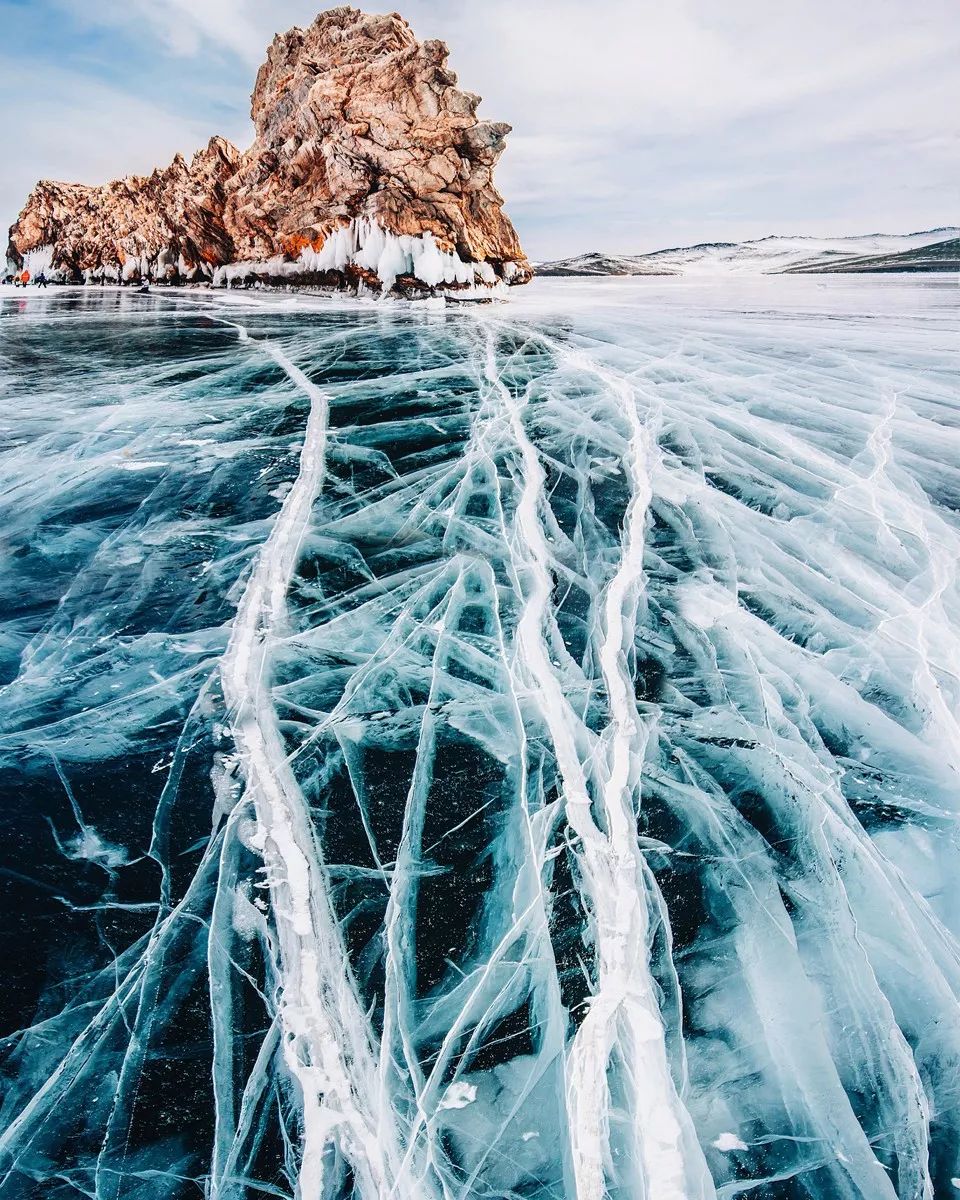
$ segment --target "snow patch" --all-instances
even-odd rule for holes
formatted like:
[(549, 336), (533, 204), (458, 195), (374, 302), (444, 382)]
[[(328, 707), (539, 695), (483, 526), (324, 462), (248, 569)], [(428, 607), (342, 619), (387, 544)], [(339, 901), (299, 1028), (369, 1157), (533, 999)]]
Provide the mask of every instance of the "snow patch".
[(704, 631), (735, 614), (738, 608), (738, 602), (735, 594), (713, 583), (697, 581), (686, 584), (680, 589), (681, 599), (681, 611), (685, 620)]
[(76, 861), (87, 861), (99, 865), (110, 872), (128, 864), (129, 858), (125, 848), (106, 841), (91, 825), (83, 826), (82, 832), (65, 844), (64, 851), (68, 856)]
[(440, 1110), (451, 1109), (462, 1109), (475, 1102), (477, 1091), (476, 1086), (465, 1082), (455, 1082), (448, 1087), (439, 1105)]
[(716, 1138), (712, 1144), (715, 1148), (723, 1152), (742, 1151), (746, 1151), (749, 1147), (735, 1134), (731, 1132), (723, 1132)]

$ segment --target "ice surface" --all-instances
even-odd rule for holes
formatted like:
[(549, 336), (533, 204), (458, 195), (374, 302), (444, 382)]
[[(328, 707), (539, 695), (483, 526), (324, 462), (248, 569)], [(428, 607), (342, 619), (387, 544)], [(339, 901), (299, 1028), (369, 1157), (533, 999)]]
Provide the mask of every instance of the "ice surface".
[(463, 312), (228, 293), (4, 292), (0, 298), (4, 558), (0, 562), (0, 773), (4, 810), (4, 1099), (0, 1117), (0, 1198), (429, 1198), (919, 1200), (953, 1194), (960, 1178), (960, 873), (958, 869), (960, 460), (957, 289), (941, 280), (764, 279), (725, 286), (681, 280), (536, 283), (510, 304)]

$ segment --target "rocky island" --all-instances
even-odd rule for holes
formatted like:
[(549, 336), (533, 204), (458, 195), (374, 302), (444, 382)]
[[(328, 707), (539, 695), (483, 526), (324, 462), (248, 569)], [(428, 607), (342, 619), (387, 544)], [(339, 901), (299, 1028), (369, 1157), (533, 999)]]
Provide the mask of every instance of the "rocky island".
[(321, 13), (309, 27), (276, 36), (257, 77), (251, 101), (256, 140), (245, 153), (218, 136), (188, 161), (179, 154), (168, 167), (98, 186), (40, 181), (10, 231), (8, 258), (17, 265), (66, 282), (141, 281), (286, 284), (416, 294), (438, 290), (462, 293), (528, 282), (532, 272), (492, 178), (511, 126), (477, 118), (478, 96), (459, 89), (443, 41), (419, 41), (399, 14), (371, 16), (347, 6)]

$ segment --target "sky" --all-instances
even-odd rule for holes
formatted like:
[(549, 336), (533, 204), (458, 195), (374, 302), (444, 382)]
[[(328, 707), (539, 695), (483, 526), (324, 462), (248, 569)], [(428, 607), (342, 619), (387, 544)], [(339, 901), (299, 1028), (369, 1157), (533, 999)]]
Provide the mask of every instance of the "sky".
[[(514, 126), (496, 178), (529, 256), (540, 261), (592, 250), (633, 253), (698, 242), (793, 234), (825, 235), (914, 231), (960, 222), (960, 0), (517, 0), (400, 0), (400, 10), (421, 38), (439, 37), (448, 42), (461, 86), (484, 97), (479, 114)], [(188, 154), (218, 132), (245, 148), (252, 139), (248, 93), (273, 33), (311, 22), (319, 0), (0, 0), (0, 223), (11, 224), (35, 180), (49, 178), (94, 183), (168, 163), (178, 150)]]

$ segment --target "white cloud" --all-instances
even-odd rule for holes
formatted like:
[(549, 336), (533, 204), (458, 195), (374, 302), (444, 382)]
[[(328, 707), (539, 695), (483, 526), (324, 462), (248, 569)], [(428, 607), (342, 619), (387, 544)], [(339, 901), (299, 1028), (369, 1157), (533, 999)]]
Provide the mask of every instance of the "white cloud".
[(72, 0), (55, 0), (72, 19), (88, 27), (115, 28), (140, 41), (158, 39), (161, 46), (174, 57), (202, 59), (210, 54), (231, 55), (255, 69), (263, 60), (267, 46), (275, 34), (297, 24), (309, 23), (325, 5), (301, 0), (274, 0), (270, 4), (259, 0), (86, 0), (81, 8)]
[[(200, 58), (212, 52), (232, 55), (253, 66), (261, 62), (267, 44), (277, 29), (287, 27), (282, 22), (283, 3), (267, 6), (243, 0), (87, 0), (80, 9), (72, 0), (56, 1), (78, 23), (89, 27), (114, 28), (141, 42), (157, 40), (166, 51), (175, 57)], [(282, 23), (273, 28), (278, 19)]]

